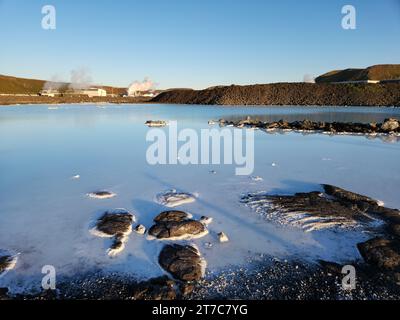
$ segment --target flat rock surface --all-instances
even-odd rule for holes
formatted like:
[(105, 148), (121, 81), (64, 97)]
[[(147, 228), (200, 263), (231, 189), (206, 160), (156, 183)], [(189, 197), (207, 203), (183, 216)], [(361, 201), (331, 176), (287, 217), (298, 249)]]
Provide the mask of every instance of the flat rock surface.
[(329, 185), (322, 185), (325, 192), (316, 191), (305, 193), (297, 193), (293, 195), (279, 195), (263, 193), (253, 193), (242, 196), (241, 201), (270, 220), (276, 221), (282, 224), (289, 224), (301, 227), (306, 231), (311, 231), (328, 228), (337, 227), (350, 227), (365, 222), (371, 221), (371, 215), (375, 215), (383, 219), (391, 217), (394, 219), (398, 216), (398, 210), (382, 207), (380, 202), (369, 197), (348, 191), (341, 188)]
[(207, 231), (206, 227), (201, 222), (194, 220), (188, 219), (183, 221), (177, 222), (173, 221), (157, 223), (150, 228), (149, 233), (150, 235), (155, 237), (159, 239), (178, 238), (186, 238), (199, 237), (205, 235)]
[(199, 280), (204, 276), (205, 270), (205, 260), (201, 256), (197, 248), (189, 245), (182, 246), (184, 245), (173, 244), (164, 246), (159, 256), (159, 262), (162, 268), (171, 274), (175, 278), (179, 280), (186, 281), (195, 281)]

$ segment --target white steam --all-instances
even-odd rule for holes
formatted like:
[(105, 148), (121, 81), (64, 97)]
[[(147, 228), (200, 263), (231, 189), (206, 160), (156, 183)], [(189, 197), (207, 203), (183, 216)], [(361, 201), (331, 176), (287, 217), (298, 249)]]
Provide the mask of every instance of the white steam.
[(69, 88), (74, 89), (86, 89), (90, 87), (93, 81), (92, 80), (91, 74), (89, 69), (85, 68), (82, 67), (71, 71), (70, 74), (71, 74), (71, 78), (69, 86)]
[(142, 92), (146, 92), (154, 89), (156, 85), (155, 83), (148, 78), (146, 77), (142, 82), (138, 81), (134, 81), (129, 87), (127, 90), (129, 96), (136, 96)]
[(303, 82), (306, 83), (315, 83), (315, 79), (312, 75), (308, 74), (305, 74), (303, 78)]

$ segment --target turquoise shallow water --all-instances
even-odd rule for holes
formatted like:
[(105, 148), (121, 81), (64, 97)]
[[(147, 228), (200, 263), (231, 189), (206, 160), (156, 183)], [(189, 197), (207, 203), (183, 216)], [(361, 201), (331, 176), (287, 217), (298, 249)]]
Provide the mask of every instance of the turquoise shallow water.
[[(266, 191), (284, 193), (315, 190), (320, 183), (329, 183), (382, 200), (387, 206), (400, 208), (398, 192), (400, 185), (400, 144), (392, 140), (371, 139), (361, 136), (329, 136), (317, 134), (305, 135), (296, 133), (280, 134), (267, 134), (261, 131), (255, 131), (254, 175), (262, 177), (263, 181), (255, 182), (248, 177), (235, 175), (235, 165), (148, 165), (145, 155), (149, 144), (146, 140), (147, 127), (143, 124), (147, 120), (178, 120), (178, 128), (191, 128), (198, 132), (203, 128), (209, 128), (207, 121), (211, 119), (228, 118), (259, 117), (267, 121), (311, 119), (317, 121), (379, 122), (388, 117), (400, 117), (400, 110), (375, 108), (257, 107), (176, 106), (172, 105), (62, 105), (54, 109), (50, 106), (20, 106), (0, 108), (0, 248), (20, 253), (17, 268), (0, 279), (0, 286), (5, 285), (15, 288), (25, 288), (29, 285), (38, 286), (42, 265), (53, 264), (61, 275), (83, 272), (94, 268), (131, 273), (144, 277), (156, 276), (162, 272), (157, 263), (157, 255), (163, 244), (149, 241), (133, 234), (123, 254), (114, 260), (105, 255), (106, 241), (89, 235), (88, 228), (92, 220), (105, 210), (123, 207), (134, 212), (139, 222), (149, 227), (154, 216), (165, 208), (154, 202), (155, 195), (164, 190), (174, 188), (198, 194), (198, 201), (181, 207), (197, 216), (210, 215), (215, 219), (210, 226), (210, 236), (193, 241), (200, 247), (208, 262), (210, 271), (244, 261), (249, 252), (260, 252), (277, 256), (337, 260), (358, 257), (354, 244), (365, 236), (350, 232), (340, 236), (322, 233), (305, 234), (300, 231), (267, 223), (238, 202), (242, 193), (250, 191)], [(117, 197), (102, 202), (86, 198), (86, 193), (99, 189), (108, 189), (117, 193)], [(225, 247), (215, 246), (211, 249), (203, 250), (205, 242), (215, 242), (215, 232), (226, 231), (231, 240)], [(77, 174), (81, 176), (78, 181), (70, 178)], [(168, 132), (168, 127), (160, 129)]]

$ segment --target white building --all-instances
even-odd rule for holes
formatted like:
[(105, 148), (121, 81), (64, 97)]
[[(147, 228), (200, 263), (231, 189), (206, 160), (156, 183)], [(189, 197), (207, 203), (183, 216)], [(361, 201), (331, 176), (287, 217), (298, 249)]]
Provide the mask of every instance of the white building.
[(60, 92), (58, 90), (50, 89), (45, 89), (41, 91), (40, 91), (39, 95), (43, 96), (54, 97), (57, 95), (60, 95)]
[(90, 97), (103, 97), (107, 96), (107, 94), (106, 90), (98, 88), (88, 88), (90, 89), (85, 89), (80, 92), (79, 94), (86, 95)]

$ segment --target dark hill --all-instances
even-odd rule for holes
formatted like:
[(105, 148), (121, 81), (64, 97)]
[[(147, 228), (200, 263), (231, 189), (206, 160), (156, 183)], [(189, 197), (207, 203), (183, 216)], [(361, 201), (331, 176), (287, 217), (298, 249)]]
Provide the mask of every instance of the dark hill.
[(172, 90), (164, 92), (150, 101), (157, 103), (184, 104), (249, 105), (318, 105), (341, 106), (400, 106), (400, 84), (393, 83), (387, 84), (320, 84), (298, 83), (277, 83), (275, 84), (263, 84), (259, 85), (215, 87), (203, 90)]
[(318, 83), (341, 82), (346, 81), (385, 80), (389, 80), (400, 79), (400, 64), (388, 64), (386, 65), (376, 65), (363, 69), (353, 69), (337, 70), (331, 71), (320, 76), (314, 80)]

